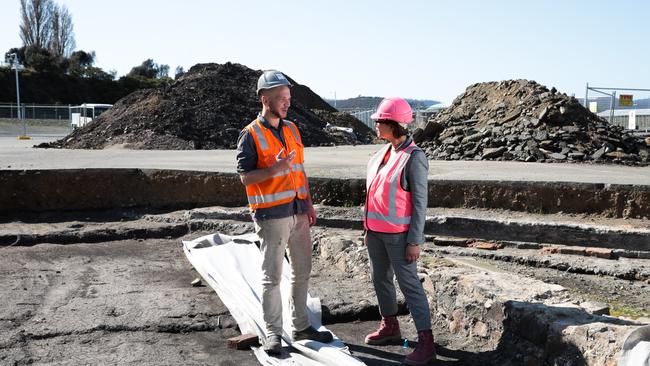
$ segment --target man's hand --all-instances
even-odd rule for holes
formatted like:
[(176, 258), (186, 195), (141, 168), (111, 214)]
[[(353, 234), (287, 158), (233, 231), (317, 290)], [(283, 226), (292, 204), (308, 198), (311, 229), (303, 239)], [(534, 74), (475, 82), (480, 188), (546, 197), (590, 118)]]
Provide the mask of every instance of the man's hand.
[(405, 258), (408, 263), (413, 263), (411, 262), (417, 261), (420, 255), (420, 246), (418, 245), (407, 245), (406, 250), (406, 254)]
[(307, 211), (309, 226), (313, 226), (316, 224), (317, 218), (316, 212), (312, 204), (310, 202)]
[(282, 150), (276, 155), (276, 164), (274, 165), (274, 169), (275, 173), (278, 173), (287, 170), (291, 170), (291, 165), (296, 155), (296, 154), (295, 150), (290, 152), (287, 156), (288, 157), (283, 157), (284, 149), (280, 149)]
[(291, 170), (292, 163), (296, 155), (296, 151), (293, 151), (286, 156), (288, 157), (282, 157), (284, 150), (283, 148), (276, 156), (276, 163), (268, 168), (260, 169), (255, 169), (246, 173), (240, 173), (240, 181), (245, 185), (260, 183), (273, 177), (274, 175), (287, 170)]

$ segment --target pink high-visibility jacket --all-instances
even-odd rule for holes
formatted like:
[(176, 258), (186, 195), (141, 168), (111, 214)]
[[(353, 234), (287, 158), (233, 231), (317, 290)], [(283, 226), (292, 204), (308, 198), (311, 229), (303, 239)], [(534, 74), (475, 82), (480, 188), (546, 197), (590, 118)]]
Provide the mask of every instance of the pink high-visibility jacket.
[[(409, 146), (396, 152), (392, 148), (390, 143), (373, 155), (368, 164), (366, 185), (367, 191), (364, 224), (365, 229), (385, 233), (400, 233), (408, 231), (412, 213), (411, 193), (403, 189), (400, 182), (403, 171), (413, 151), (419, 148), (413, 142)], [(390, 156), (385, 165), (381, 167), (384, 157), (390, 149)]]

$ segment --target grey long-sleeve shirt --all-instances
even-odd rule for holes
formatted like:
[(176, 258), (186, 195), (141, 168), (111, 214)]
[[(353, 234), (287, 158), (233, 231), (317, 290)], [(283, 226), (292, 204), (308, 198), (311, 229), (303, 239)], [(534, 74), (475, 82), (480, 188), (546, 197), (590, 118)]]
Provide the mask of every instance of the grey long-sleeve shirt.
[(424, 230), (426, 215), (426, 211), (428, 204), (428, 161), (423, 150), (416, 150), (411, 155), (411, 157), (407, 163), (404, 173), (401, 179), (404, 189), (411, 192), (412, 202), (412, 213), (409, 231), (407, 237), (407, 242), (411, 244), (424, 244)]

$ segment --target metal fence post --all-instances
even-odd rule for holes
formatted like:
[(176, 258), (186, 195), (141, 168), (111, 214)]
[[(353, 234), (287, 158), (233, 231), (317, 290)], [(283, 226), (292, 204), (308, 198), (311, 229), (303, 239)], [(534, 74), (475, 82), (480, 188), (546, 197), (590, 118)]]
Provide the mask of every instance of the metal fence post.
[(616, 91), (613, 91), (611, 100), (610, 105), (610, 118), (609, 123), (612, 124), (613, 124), (614, 116), (614, 109), (615, 105)]

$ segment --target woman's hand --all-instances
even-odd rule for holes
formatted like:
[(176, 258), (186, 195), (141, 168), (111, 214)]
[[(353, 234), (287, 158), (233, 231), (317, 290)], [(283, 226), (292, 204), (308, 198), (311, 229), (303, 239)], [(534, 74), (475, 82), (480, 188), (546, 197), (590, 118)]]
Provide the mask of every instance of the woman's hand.
[(420, 246), (418, 245), (407, 245), (406, 250), (406, 258), (405, 258), (408, 263), (413, 263), (411, 262), (417, 261), (420, 255)]

